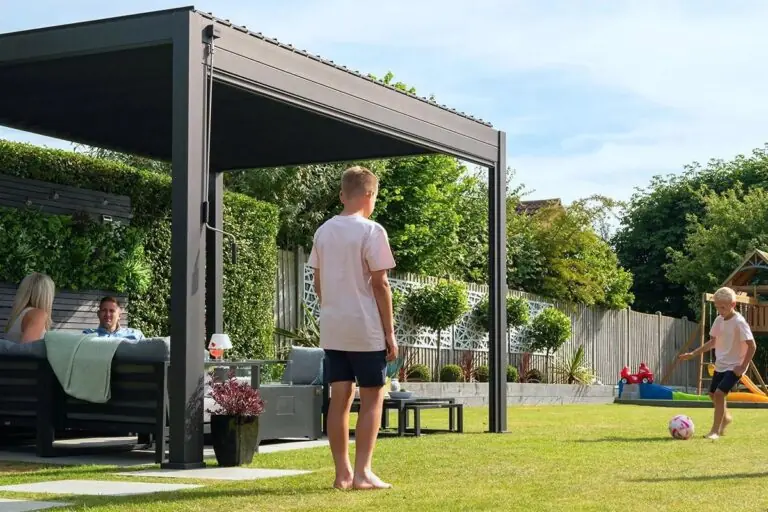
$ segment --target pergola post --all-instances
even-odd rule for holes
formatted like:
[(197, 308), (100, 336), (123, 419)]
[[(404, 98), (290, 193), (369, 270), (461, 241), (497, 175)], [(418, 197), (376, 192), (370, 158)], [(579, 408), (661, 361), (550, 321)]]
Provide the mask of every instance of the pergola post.
[(203, 61), (204, 48), (200, 33), (190, 28), (197, 25), (191, 22), (189, 15), (179, 17), (174, 27), (172, 77), (172, 187), (171, 298), (170, 313), (171, 355), (169, 374), (170, 457), (164, 467), (180, 469), (203, 467), (203, 429), (204, 351), (205, 329), (203, 313), (205, 297), (206, 236), (204, 232), (202, 211), (203, 195), (204, 77)]
[[(224, 294), (223, 283), (223, 235), (219, 232), (207, 230), (206, 249), (207, 256), (206, 275), (206, 339), (210, 339), (211, 334), (222, 333), (224, 329), (223, 322), (223, 298)], [(223, 230), (223, 172), (211, 172), (208, 193), (209, 213), (210, 217), (208, 222), (214, 229)]]
[(489, 364), (490, 368), (489, 389), (489, 431), (495, 433), (507, 431), (506, 384), (507, 348), (506, 305), (507, 286), (506, 279), (506, 134), (500, 131), (498, 135), (498, 154), (496, 164), (488, 169), (489, 189), (489, 314)]

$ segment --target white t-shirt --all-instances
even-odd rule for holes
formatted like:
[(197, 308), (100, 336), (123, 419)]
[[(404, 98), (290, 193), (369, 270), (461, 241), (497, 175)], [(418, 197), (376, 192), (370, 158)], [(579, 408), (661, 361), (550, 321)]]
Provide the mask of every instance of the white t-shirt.
[(385, 350), (386, 346), (382, 322), (371, 283), (371, 272), (392, 269), (395, 265), (386, 230), (377, 223), (358, 215), (337, 215), (326, 222), (316, 231), (308, 265), (320, 271), (322, 305), (320, 315), (320, 344), (323, 349), (366, 352)]
[(721, 316), (717, 317), (710, 330), (710, 336), (716, 339), (715, 346), (715, 370), (719, 372), (731, 371), (736, 367), (742, 364), (748, 349), (746, 342), (754, 338), (748, 323), (741, 314), (735, 313), (730, 319), (726, 320)]

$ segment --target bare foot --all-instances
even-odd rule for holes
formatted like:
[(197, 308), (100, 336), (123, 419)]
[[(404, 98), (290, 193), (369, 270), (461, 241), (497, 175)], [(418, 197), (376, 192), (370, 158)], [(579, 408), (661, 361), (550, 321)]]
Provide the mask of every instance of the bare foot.
[(717, 440), (719, 437), (718, 433), (714, 432), (711, 432), (704, 436), (705, 439), (713, 440)]
[(719, 433), (718, 431), (719, 436), (723, 436), (725, 435), (725, 431), (728, 426), (732, 421), (732, 417), (729, 415), (724, 417), (722, 422), (721, 425)]
[(348, 490), (352, 488), (353, 478), (351, 468), (347, 471), (337, 472), (333, 487), (337, 489), (344, 490)]
[(346, 479), (341, 479), (337, 478), (334, 482), (333, 487), (340, 490), (347, 490), (352, 489), (353, 485), (353, 481), (352, 478)]
[(383, 482), (381, 479), (371, 472), (364, 475), (354, 477), (353, 484), (354, 489), (361, 490), (369, 490), (386, 489), (393, 488), (391, 484)]

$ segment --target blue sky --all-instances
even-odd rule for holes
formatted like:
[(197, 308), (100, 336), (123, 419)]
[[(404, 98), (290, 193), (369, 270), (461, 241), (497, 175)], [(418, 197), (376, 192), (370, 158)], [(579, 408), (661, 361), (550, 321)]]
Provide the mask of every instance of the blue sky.
[[(589, 0), (390, 0), (385, 3), (344, 0), (218, 0), (197, 2), (196, 7), (356, 69), (381, 75), (391, 70), (398, 79), (416, 87), (420, 95), (434, 94), (438, 101), (487, 120), (508, 133), (508, 162), (517, 172), (515, 180), (534, 190), (530, 198), (560, 197), (567, 201), (597, 193), (627, 200), (634, 188), (646, 186), (653, 175), (679, 172), (685, 164), (735, 156), (768, 143), (768, 68), (768, 32), (764, 27), (768, 3), (760, 0)], [(70, 0), (66, 3), (52, 0), (1, 1), (0, 32), (4, 32), (179, 6), (186, 3), (160, 0)], [(66, 147), (71, 145), (0, 127), (0, 137)]]

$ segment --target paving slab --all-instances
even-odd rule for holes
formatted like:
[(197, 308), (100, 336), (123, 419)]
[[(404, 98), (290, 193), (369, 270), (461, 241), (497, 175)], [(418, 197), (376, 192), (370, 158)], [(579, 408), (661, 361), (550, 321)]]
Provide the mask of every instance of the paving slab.
[(62, 507), (69, 506), (69, 503), (22, 500), (15, 500), (0, 498), (0, 511), (5, 512), (31, 512), (45, 510)]
[(310, 473), (311, 471), (299, 470), (264, 469), (254, 468), (232, 467), (211, 467), (206, 468), (187, 470), (174, 470), (168, 469), (125, 472), (117, 473), (122, 476), (146, 477), (169, 478), (224, 480), (242, 481), (302, 475)]
[(47, 481), (29, 484), (19, 484), (0, 487), (0, 491), (66, 495), (113, 496), (125, 496), (182, 490), (200, 487), (199, 485), (183, 484), (164, 484), (114, 481), (82, 480), (60, 480), (58, 481)]
[[(135, 438), (104, 438), (102, 439), (68, 440), (61, 443), (64, 447), (77, 449), (81, 447), (96, 448), (89, 453), (83, 453), (76, 455), (62, 455), (54, 457), (37, 457), (33, 446), (21, 447), (0, 451), (0, 461), (6, 461), (68, 466), (91, 465), (113, 466), (125, 468), (130, 468), (154, 465), (154, 453), (152, 449), (147, 450), (137, 449), (130, 451), (122, 450), (117, 453), (113, 451), (131, 443), (135, 444)], [(326, 439), (312, 440), (301, 440), (287, 440), (279, 442), (272, 442), (259, 446), (259, 454), (263, 454), (293, 450), (323, 447), (330, 445)], [(215, 455), (212, 447), (204, 447), (204, 459), (214, 459)], [(103, 447), (109, 450), (99, 454), (98, 447)]]

